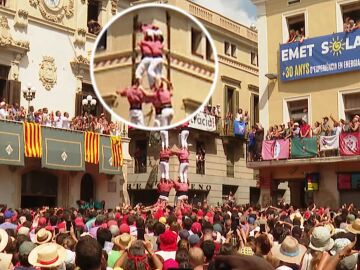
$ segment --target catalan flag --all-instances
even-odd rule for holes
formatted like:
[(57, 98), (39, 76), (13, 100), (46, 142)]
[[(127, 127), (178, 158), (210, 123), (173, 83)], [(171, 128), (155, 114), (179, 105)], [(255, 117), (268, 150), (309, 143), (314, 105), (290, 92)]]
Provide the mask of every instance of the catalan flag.
[(110, 138), (111, 142), (112, 156), (112, 166), (117, 167), (119, 167), (123, 165), (123, 159), (122, 150), (121, 137), (119, 136), (111, 136)]
[(85, 161), (89, 163), (98, 164), (99, 162), (99, 147), (100, 135), (93, 132), (85, 132), (84, 137), (85, 135), (84, 149), (85, 147)]
[(26, 123), (28, 122), (24, 123), (24, 136), (25, 152), (25, 156), (28, 157), (41, 158), (42, 156), (42, 144), (41, 131), (41, 127), (39, 124), (33, 123)]

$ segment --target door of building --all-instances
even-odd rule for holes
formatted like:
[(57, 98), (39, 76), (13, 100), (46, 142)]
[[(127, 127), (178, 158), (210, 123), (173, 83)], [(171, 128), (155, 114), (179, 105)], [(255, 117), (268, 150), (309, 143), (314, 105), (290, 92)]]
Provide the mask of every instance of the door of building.
[(57, 205), (58, 181), (58, 177), (48, 172), (38, 171), (32, 171), (23, 175), (22, 174), (21, 195), (21, 208), (32, 208), (45, 206), (54, 207)]
[(80, 199), (81, 200), (88, 202), (92, 199), (94, 200), (94, 182), (92, 177), (90, 174), (86, 173), (87, 174), (84, 174), (81, 180)]

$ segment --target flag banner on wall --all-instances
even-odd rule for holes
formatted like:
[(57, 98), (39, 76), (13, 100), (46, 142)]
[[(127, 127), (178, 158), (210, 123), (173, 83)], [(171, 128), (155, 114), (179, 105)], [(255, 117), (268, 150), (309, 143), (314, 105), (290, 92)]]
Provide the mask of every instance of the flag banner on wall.
[(96, 133), (92, 132), (85, 132), (84, 135), (85, 158), (85, 162), (96, 164), (100, 163), (99, 162), (99, 151), (100, 135)]
[(13, 165), (20, 166), (24, 166), (24, 143), (23, 128), (23, 124), (14, 122), (0, 121), (0, 164)]
[(340, 142), (339, 146), (340, 150), (340, 155), (343, 156), (347, 156), (360, 155), (360, 149), (359, 145), (360, 141), (360, 133), (341, 133), (340, 136)]
[(244, 122), (238, 121), (234, 121), (234, 135), (237, 136), (244, 137), (246, 133), (246, 123)]
[(122, 174), (122, 167), (117, 167), (113, 166), (112, 148), (111, 141), (111, 137), (102, 135), (100, 137), (100, 153), (99, 158), (100, 156), (99, 163), (99, 173), (110, 174)]
[(112, 154), (112, 166), (119, 167), (121, 167), (123, 164), (122, 145), (121, 142), (121, 137), (119, 136), (111, 136), (110, 138), (111, 142)]
[(262, 159), (265, 160), (271, 160), (288, 159), (289, 157), (289, 145), (290, 147), (289, 139), (284, 139), (280, 140), (273, 140), (263, 141), (262, 148)]
[(320, 147), (320, 151), (335, 150), (337, 150), (339, 147), (339, 135), (335, 135), (331, 136), (320, 136), (320, 143), (319, 141)]
[(42, 167), (53, 169), (73, 171), (85, 171), (84, 148), (84, 136), (82, 132), (77, 132), (73, 131), (50, 128), (46, 127), (42, 127), (42, 142), (44, 149), (42, 160)]
[(317, 155), (318, 149), (317, 140), (316, 136), (311, 138), (293, 138), (291, 141), (291, 157), (294, 158), (305, 158), (314, 157)]
[(41, 158), (42, 156), (42, 132), (41, 127), (39, 124), (33, 123), (24, 123), (24, 138), (25, 152), (25, 156), (28, 157)]
[(342, 174), (338, 174), (338, 190), (351, 190), (351, 174), (350, 174), (340, 173)]

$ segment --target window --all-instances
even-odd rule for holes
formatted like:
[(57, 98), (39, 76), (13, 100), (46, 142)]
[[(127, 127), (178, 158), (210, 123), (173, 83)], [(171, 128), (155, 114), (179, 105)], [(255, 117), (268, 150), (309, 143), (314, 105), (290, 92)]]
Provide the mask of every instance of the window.
[(233, 116), (235, 116), (237, 111), (239, 107), (239, 93), (235, 88), (228, 86), (226, 86), (225, 89), (225, 113), (232, 113)]
[(301, 0), (288, 0), (288, 5), (291, 5), (296, 4), (301, 2)]
[(224, 201), (228, 201), (229, 200), (229, 196), (231, 193), (233, 197), (234, 196), (238, 189), (238, 186), (236, 185), (224, 185), (223, 183), (222, 188), (222, 197)]
[(0, 6), (6, 6), (6, 0), (0, 0)]
[(251, 124), (254, 125), (255, 123), (259, 123), (259, 95), (253, 94), (251, 96)]
[(350, 31), (354, 29), (354, 27), (360, 28), (360, 2), (356, 1), (358, 2), (340, 5), (342, 15), (343, 31)]
[(89, 0), (88, 3), (87, 20), (88, 32), (95, 35), (99, 34), (101, 30), (101, 26), (99, 22), (100, 12), (100, 1), (94, 0)]
[(230, 43), (226, 41), (224, 43), (224, 53), (229, 56), (230, 56)]
[(237, 58), (237, 48), (235, 44), (231, 44), (231, 55), (232, 57)]
[(255, 66), (258, 66), (258, 54), (255, 52), (251, 52), (251, 64)]
[(202, 44), (203, 44), (202, 40), (203, 40), (202, 32), (199, 30), (192, 28), (191, 31), (191, 46), (192, 54), (202, 57), (203, 57), (203, 48)]
[(214, 61), (213, 51), (210, 43), (208, 39), (206, 37), (206, 59), (212, 61)]
[(105, 31), (101, 37), (98, 44), (97, 50), (106, 50), (107, 46), (107, 31)]
[(199, 174), (204, 175), (205, 173), (205, 144), (202, 142), (197, 141), (196, 144), (196, 173)]
[(234, 150), (234, 146), (230, 144), (227, 144), (226, 147), (226, 158), (227, 164), (226, 162), (227, 168), (227, 177), (231, 177), (234, 178), (234, 174), (235, 164), (234, 160), (235, 160)]
[(350, 120), (351, 121), (355, 115), (359, 115), (360, 113), (360, 92), (356, 93), (352, 93), (346, 94), (343, 95), (344, 106), (344, 109), (346, 120)]
[(137, 140), (135, 143), (134, 159), (135, 161), (135, 173), (139, 174), (142, 173), (146, 173), (147, 169), (147, 148), (148, 144), (147, 140)]
[(305, 13), (300, 13), (302, 14), (298, 14), (286, 17), (286, 31), (285, 42), (292, 42), (299, 41), (306, 36), (305, 17)]
[(289, 119), (292, 119), (296, 122), (301, 122), (302, 119), (305, 119), (307, 123), (309, 122), (308, 119), (308, 100), (306, 99), (299, 99), (301, 100), (288, 101), (287, 104), (288, 107)]
[(1, 100), (4, 99), (5, 99), (6, 102), (9, 102), (9, 100), (6, 100), (7, 85), (8, 77), (10, 69), (10, 67), (8, 66), (0, 65), (0, 94)]

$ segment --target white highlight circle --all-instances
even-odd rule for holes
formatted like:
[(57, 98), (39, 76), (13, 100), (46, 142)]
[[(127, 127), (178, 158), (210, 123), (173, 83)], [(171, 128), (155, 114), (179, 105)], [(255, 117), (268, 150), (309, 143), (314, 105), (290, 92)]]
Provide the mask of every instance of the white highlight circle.
[[(215, 44), (210, 34), (203, 24), (196, 18), (182, 9), (178, 8), (178, 7), (166, 4), (161, 4), (151, 3), (149, 4), (142, 4), (131, 7), (119, 13), (112, 18), (103, 28), (97, 37), (91, 54), (90, 67), (90, 75), (93, 87), (96, 95), (98, 99), (101, 103), (104, 108), (118, 121), (123, 122), (130, 126), (140, 130), (151, 131), (157, 131), (164, 130), (173, 129), (189, 121), (197, 115), (204, 107), (209, 101), (213, 94), (214, 93), (218, 77), (219, 67), (218, 56)], [(169, 9), (178, 12), (194, 22), (202, 31), (204, 33), (210, 44), (213, 52), (214, 62), (214, 73), (213, 82), (210, 88), (210, 90), (204, 101), (195, 112), (188, 116), (183, 120), (172, 124), (166, 127), (153, 127), (136, 125), (127, 120), (120, 116), (111, 109), (106, 103), (102, 97), (97, 87), (94, 72), (94, 61), (97, 47), (101, 37), (114, 22), (121, 17), (131, 12), (145, 8), (154, 8), (158, 8)]]

